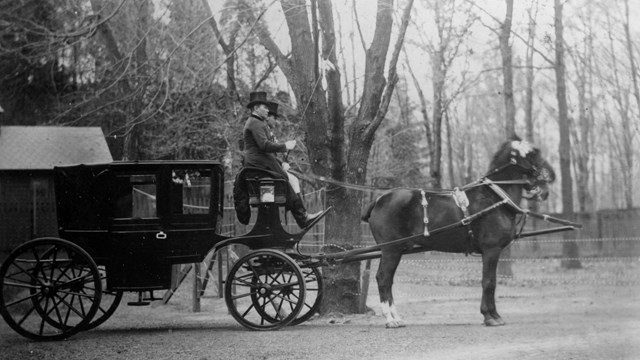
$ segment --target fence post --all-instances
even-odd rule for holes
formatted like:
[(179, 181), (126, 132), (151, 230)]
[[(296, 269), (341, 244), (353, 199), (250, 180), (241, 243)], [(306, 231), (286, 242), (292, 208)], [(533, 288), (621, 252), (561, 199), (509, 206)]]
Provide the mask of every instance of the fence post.
[(200, 312), (201, 310), (200, 302), (201, 286), (201, 280), (200, 276), (201, 274), (200, 263), (193, 263), (194, 273), (193, 296), (193, 312)]
[(222, 259), (223, 261), (222, 252), (224, 250), (227, 254), (227, 263), (228, 261), (228, 250), (226, 247), (222, 250), (220, 250), (216, 253), (218, 265), (218, 296), (219, 298), (223, 298), (223, 280), (224, 282), (223, 270)]
[(366, 304), (368, 295), (368, 291), (370, 279), (371, 259), (366, 260), (365, 267), (362, 277), (361, 292), (359, 302), (359, 313), (366, 313)]

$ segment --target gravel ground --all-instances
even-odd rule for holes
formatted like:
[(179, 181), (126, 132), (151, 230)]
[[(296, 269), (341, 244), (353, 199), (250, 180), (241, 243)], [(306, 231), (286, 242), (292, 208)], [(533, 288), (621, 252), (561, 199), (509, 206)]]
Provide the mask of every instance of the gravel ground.
[[(98, 328), (59, 342), (33, 342), (13, 332), (4, 322), (0, 320), (0, 359), (197, 359), (493, 359), (640, 359), (640, 286), (636, 282), (626, 285), (541, 285), (499, 284), (497, 304), (507, 326), (492, 328), (483, 327), (479, 307), (480, 288), (476, 285), (445, 285), (402, 283), (397, 285), (396, 296), (399, 309), (408, 326), (400, 329), (384, 329), (384, 318), (377, 314), (318, 317), (300, 325), (273, 332), (254, 332), (245, 330), (228, 315), (223, 299), (204, 299), (201, 313), (191, 313), (189, 294), (177, 294), (168, 305), (154, 304), (148, 307), (129, 307), (122, 304), (112, 318)], [(375, 286), (371, 286), (369, 303), (377, 313)], [(640, 275), (635, 265), (632, 275)]]

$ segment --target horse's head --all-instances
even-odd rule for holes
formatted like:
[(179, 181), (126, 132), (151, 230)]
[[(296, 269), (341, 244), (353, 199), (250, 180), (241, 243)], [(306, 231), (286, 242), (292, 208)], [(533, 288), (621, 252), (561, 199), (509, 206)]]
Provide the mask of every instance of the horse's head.
[(528, 142), (516, 137), (514, 139), (504, 143), (500, 149), (495, 155), (491, 165), (490, 171), (502, 180), (516, 180), (525, 179), (524, 189), (527, 193), (525, 197), (531, 199), (540, 200), (544, 200), (548, 197), (549, 189), (549, 184), (555, 181), (555, 172), (549, 164), (541, 155), (540, 150), (533, 146)]

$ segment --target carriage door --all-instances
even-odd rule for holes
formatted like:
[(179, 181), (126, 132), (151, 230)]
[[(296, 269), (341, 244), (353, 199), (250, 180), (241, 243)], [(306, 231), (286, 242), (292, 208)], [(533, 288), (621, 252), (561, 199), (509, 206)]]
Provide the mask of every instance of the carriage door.
[(218, 207), (213, 205), (212, 199), (216, 193), (212, 194), (212, 189), (217, 189), (218, 174), (209, 167), (185, 164), (178, 164), (171, 168), (169, 220), (167, 228), (167, 240), (170, 251), (167, 255), (169, 261), (175, 264), (182, 263), (199, 262), (213, 246), (214, 235), (216, 228), (216, 221)]
[(116, 173), (114, 188), (114, 207), (111, 228), (111, 236), (113, 247), (113, 255), (109, 262), (108, 279), (111, 288), (124, 290), (161, 289), (168, 288), (170, 283), (170, 265), (165, 262), (163, 251), (166, 246), (166, 234), (163, 230), (158, 211), (158, 200), (159, 174), (154, 171), (129, 173)]

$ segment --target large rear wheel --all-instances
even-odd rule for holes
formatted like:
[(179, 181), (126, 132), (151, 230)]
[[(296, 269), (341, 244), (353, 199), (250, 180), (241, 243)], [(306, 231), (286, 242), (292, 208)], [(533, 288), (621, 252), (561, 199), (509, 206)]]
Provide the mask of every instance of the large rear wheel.
[(107, 290), (106, 277), (106, 271), (104, 266), (99, 266), (99, 271), (101, 278), (101, 283), (102, 289), (101, 298), (97, 313), (90, 322), (83, 330), (89, 330), (95, 328), (103, 323), (112, 316), (118, 307), (123, 297), (123, 290)]
[(225, 300), (230, 313), (241, 325), (253, 330), (276, 330), (288, 325), (294, 321), (303, 308), (306, 290), (305, 281), (303, 274), (296, 262), (287, 255), (279, 251), (270, 249), (264, 249), (251, 252), (238, 260), (230, 270), (225, 283)]
[(82, 248), (70, 242), (55, 238), (40, 238), (25, 243), (13, 250), (0, 268), (0, 313), (9, 326), (23, 336), (36, 340), (58, 340), (67, 338), (79, 331), (85, 330), (97, 311), (101, 300), (102, 287), (100, 274), (94, 261)]

